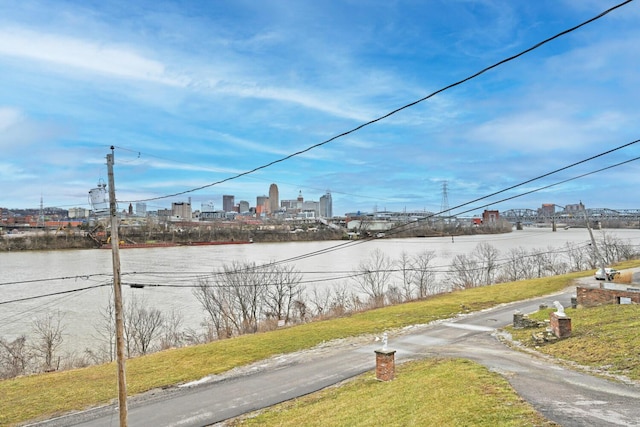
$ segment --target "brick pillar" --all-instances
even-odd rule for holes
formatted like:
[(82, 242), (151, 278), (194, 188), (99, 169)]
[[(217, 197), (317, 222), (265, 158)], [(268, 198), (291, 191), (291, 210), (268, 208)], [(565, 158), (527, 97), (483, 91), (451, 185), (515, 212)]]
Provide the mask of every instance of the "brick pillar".
[(376, 378), (381, 381), (389, 381), (394, 379), (395, 375), (395, 350), (381, 349), (379, 350), (375, 350), (376, 356)]
[(572, 327), (571, 324), (571, 318), (566, 316), (559, 316), (554, 312), (550, 314), (550, 327), (552, 332), (556, 337), (561, 338), (566, 338), (570, 336)]

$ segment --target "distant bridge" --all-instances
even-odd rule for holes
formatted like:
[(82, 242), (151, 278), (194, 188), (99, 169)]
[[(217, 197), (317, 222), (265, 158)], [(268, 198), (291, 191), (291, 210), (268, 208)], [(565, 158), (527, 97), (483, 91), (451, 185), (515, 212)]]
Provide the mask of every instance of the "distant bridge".
[(512, 209), (500, 212), (500, 217), (514, 223), (528, 224), (543, 223), (551, 223), (580, 224), (584, 225), (585, 221), (585, 210), (586, 216), (592, 222), (612, 222), (616, 221), (633, 223), (634, 222), (640, 223), (640, 209), (622, 209), (600, 208), (592, 208), (578, 211), (575, 210), (567, 211), (563, 209), (558, 211), (552, 212), (542, 209)]

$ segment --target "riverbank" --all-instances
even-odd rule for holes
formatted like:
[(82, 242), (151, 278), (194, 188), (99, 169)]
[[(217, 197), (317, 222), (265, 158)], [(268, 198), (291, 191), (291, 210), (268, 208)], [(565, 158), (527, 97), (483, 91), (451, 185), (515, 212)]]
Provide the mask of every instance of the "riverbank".
[[(314, 227), (305, 229), (287, 230), (272, 230), (237, 228), (203, 231), (198, 228), (186, 229), (175, 232), (144, 232), (133, 230), (122, 230), (120, 238), (126, 247), (156, 247), (185, 246), (197, 244), (219, 244), (241, 242), (268, 243), (287, 242), (334, 241), (376, 237), (410, 238), (451, 237), (510, 233), (512, 229), (504, 227), (469, 227), (446, 229), (433, 229), (425, 227), (411, 230), (398, 230), (386, 235), (382, 233), (374, 235), (364, 232), (360, 234), (349, 233), (345, 230), (328, 228), (320, 229)], [(104, 248), (109, 246), (108, 239), (104, 233), (98, 235), (79, 230), (72, 232), (28, 231), (17, 234), (0, 235), (0, 252), (84, 249)]]

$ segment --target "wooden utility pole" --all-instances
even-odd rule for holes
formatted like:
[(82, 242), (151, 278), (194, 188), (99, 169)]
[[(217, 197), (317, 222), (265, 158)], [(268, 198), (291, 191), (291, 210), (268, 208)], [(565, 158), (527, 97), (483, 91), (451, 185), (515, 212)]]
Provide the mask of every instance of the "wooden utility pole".
[[(604, 277), (604, 281), (609, 282), (611, 280), (606, 272), (606, 264), (605, 260), (602, 256), (599, 251), (590, 225), (588, 216), (586, 210), (586, 206), (582, 205), (587, 228), (590, 236), (592, 246), (593, 246), (596, 256), (601, 263), (601, 267)], [(602, 287), (602, 285), (599, 286)], [(597, 262), (596, 265), (597, 267)]]
[(118, 378), (118, 392), (120, 423), (120, 427), (125, 427), (128, 425), (127, 418), (127, 397), (125, 367), (125, 352), (123, 310), (120, 273), (119, 243), (117, 211), (113, 168), (114, 162), (114, 147), (111, 146), (111, 154), (107, 154), (108, 178), (110, 210), (111, 222), (111, 238), (113, 273), (114, 295), (115, 312), (116, 334), (116, 351)]

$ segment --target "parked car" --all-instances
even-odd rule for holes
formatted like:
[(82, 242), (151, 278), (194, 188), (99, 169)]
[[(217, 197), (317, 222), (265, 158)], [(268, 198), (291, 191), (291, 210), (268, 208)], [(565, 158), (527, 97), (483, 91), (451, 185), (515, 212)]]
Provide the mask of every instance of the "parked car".
[(610, 281), (614, 279), (620, 272), (612, 268), (605, 268), (603, 274), (603, 269), (599, 268), (594, 274), (595, 279), (598, 280), (605, 280), (605, 279)]

